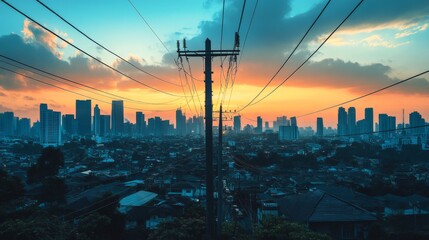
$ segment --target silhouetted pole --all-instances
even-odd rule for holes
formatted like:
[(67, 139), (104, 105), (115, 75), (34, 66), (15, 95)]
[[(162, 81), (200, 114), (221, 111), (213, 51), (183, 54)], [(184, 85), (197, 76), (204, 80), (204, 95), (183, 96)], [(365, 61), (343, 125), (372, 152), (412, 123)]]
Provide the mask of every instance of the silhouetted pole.
[(219, 116), (219, 153), (217, 165), (218, 177), (218, 185), (217, 189), (218, 193), (218, 198), (217, 221), (218, 219), (217, 226), (217, 239), (220, 239), (221, 235), (222, 221), (223, 221), (222, 214), (223, 194), (222, 173), (222, 129), (222, 105), (220, 105)]
[(205, 57), (205, 128), (206, 156), (206, 198), (207, 196), (206, 207), (207, 239), (215, 239), (215, 227), (214, 198), (213, 169), (213, 117), (212, 94), (212, 57), (221, 56), (235, 56), (239, 54), (238, 48), (239, 44), (238, 34), (236, 32), (234, 50), (211, 50), (211, 41), (207, 38), (205, 42), (205, 50), (190, 51), (186, 49), (186, 41), (183, 41), (185, 50), (181, 52), (179, 40), (177, 43), (178, 53), (179, 57), (183, 56), (190, 57)]

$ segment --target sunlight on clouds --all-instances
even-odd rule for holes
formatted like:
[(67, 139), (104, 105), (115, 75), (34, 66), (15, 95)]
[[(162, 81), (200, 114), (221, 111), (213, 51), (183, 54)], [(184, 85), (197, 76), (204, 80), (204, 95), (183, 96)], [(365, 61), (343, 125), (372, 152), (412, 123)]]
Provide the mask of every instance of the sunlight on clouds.
[(427, 23), (426, 23), (419, 26), (415, 26), (410, 29), (409, 28), (402, 32), (398, 33), (395, 34), (395, 38), (401, 38), (416, 34), (417, 33), (423, 31), (424, 31), (428, 28), (429, 24)]
[(366, 38), (360, 41), (362, 43), (371, 47), (376, 47), (395, 48), (401, 46), (406, 45), (410, 43), (409, 41), (400, 43), (394, 43), (390, 41), (384, 39), (379, 35), (373, 35), (371, 36)]

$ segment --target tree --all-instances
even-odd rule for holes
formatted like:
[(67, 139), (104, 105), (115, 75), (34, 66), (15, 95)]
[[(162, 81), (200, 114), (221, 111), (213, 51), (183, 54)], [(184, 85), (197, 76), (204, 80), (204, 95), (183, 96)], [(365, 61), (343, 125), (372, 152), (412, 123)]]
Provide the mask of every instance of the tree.
[(43, 181), (42, 192), (39, 196), (39, 201), (48, 203), (53, 204), (65, 203), (66, 201), (65, 196), (67, 192), (67, 187), (62, 178), (56, 177), (46, 177)]
[(24, 194), (24, 190), (23, 185), (20, 178), (18, 177), (9, 175), (8, 173), (0, 169), (0, 204), (13, 200), (23, 195)]
[(42, 181), (46, 177), (54, 176), (58, 174), (58, 171), (60, 167), (64, 166), (64, 156), (60, 149), (52, 147), (47, 147), (42, 150), (42, 154), (38, 159), (36, 164), (30, 167), (27, 172), (27, 179), (28, 183), (33, 183)]
[(111, 219), (108, 217), (104, 215), (102, 215), (98, 213), (93, 213), (80, 219), (78, 226), (78, 231), (84, 234), (91, 239), (96, 240), (98, 240), (113, 239), (111, 235), (110, 234), (109, 227), (111, 223)]
[(87, 240), (86, 236), (80, 234), (73, 229), (72, 225), (66, 223), (62, 221), (56, 217), (43, 212), (39, 212), (25, 219), (11, 219), (4, 222), (0, 224), (0, 239), (17, 240), (30, 240), (34, 239), (57, 240), (75, 240), (73, 239)]
[(180, 218), (172, 221), (159, 224), (157, 229), (149, 235), (148, 240), (168, 240), (172, 239), (181, 240), (198, 240), (203, 239), (206, 231), (206, 224), (204, 219), (198, 218)]
[(306, 239), (315, 240), (328, 240), (332, 238), (324, 234), (320, 234), (309, 230), (304, 226), (299, 224), (286, 221), (284, 218), (278, 217), (265, 218), (260, 225), (256, 226), (253, 237), (255, 239), (270, 239), (275, 240), (279, 239), (302, 240)]

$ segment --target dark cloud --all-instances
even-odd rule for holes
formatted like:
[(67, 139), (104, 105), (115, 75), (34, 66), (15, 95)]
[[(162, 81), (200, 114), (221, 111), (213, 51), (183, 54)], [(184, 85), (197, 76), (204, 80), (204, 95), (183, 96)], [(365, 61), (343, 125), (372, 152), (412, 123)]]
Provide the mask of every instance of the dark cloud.
[[(261, 61), (268, 60), (278, 60), (285, 59), (284, 53), (289, 52), (295, 46), (324, 6), (326, 2), (321, 2), (309, 11), (292, 17), (287, 17), (291, 10), (290, 1), (259, 1), (243, 54), (247, 60)], [(399, 1), (383, 0), (364, 1), (360, 7), (340, 29), (360, 29), (401, 22), (405, 24), (415, 23), (423, 19), (429, 19), (429, 5), (426, 0)], [(351, 1), (333, 0), (306, 39), (301, 49), (306, 49), (308, 43), (324, 34), (330, 33), (345, 17), (359, 1)], [(200, 25), (201, 34), (188, 41), (188, 46), (195, 49), (204, 47), (205, 38), (211, 38), (213, 48), (218, 48), (220, 44), (221, 14), (217, 13), (211, 21), (204, 21)], [(225, 9), (224, 33), (223, 44), (224, 48), (231, 48), (234, 40), (234, 33), (237, 29), (243, 1), (232, 1)], [(245, 13), (240, 31), (242, 44), (244, 40), (255, 1), (247, 1)]]
[[(296, 77), (297, 81), (291, 80), (288, 82), (288, 86), (313, 87), (336, 88), (342, 88), (358, 94), (362, 94), (370, 92), (395, 83), (404, 79), (391, 78), (389, 75), (392, 69), (388, 66), (381, 64), (362, 65), (355, 62), (346, 62), (341, 60), (325, 59), (319, 62), (312, 62), (306, 67), (305, 71), (300, 72)], [(400, 85), (391, 88), (384, 92), (395, 93), (404, 93), (425, 95), (429, 95), (429, 81), (423, 77), (416, 78)]]

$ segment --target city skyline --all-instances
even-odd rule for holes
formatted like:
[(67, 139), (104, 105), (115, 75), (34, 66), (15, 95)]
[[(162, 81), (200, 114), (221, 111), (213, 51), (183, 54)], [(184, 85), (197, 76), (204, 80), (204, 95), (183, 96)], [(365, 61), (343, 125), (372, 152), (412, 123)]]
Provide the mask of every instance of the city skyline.
[[(111, 2), (103, 5), (96, 3), (46, 1), (45, 3), (84, 32), (137, 66), (167, 81), (163, 82), (133, 68), (125, 62), (99, 48), (36, 2), (24, 3), (17, 1), (7, 1), (72, 43), (117, 69), (150, 86), (178, 96), (167, 95), (136, 83), (106, 68), (21, 15), (2, 2), (0, 6), (4, 13), (0, 18), (5, 24), (0, 27), (0, 54), (58, 75), (134, 101), (124, 100), (124, 118), (134, 122), (136, 112), (141, 111), (147, 116), (159, 116), (174, 122), (176, 108), (181, 108), (187, 117), (199, 114), (203, 101), (204, 86), (202, 82), (195, 81), (196, 92), (192, 93), (185, 84), (184, 92), (179, 83), (186, 80), (182, 71), (180, 79), (173, 59), (177, 59), (176, 40), (187, 39), (187, 48), (202, 49), (205, 38), (211, 38), (214, 48), (220, 48), (221, 2), (207, 1), (197, 4), (184, 1), (179, 7), (164, 3), (151, 2), (134, 4), (163, 42), (169, 53), (128, 3)], [(363, 3), (302, 69), (267, 99), (240, 112), (242, 126), (249, 124), (256, 126), (257, 116), (262, 116), (264, 122), (273, 121), (279, 116), (299, 116), (352, 99), (427, 70), (429, 50), (425, 46), (429, 37), (429, 3), (419, 0), (406, 3), (400, 1), (368, 1)], [(248, 1), (240, 34), (242, 40), (239, 66), (231, 100), (224, 102), (224, 110), (239, 110), (257, 94), (273, 75), (327, 2), (315, 1), (310, 2), (293, 0), (273, 3), (258, 2), (246, 44), (243, 46), (256, 1)], [(63, 113), (74, 113), (74, 100), (80, 98), (72, 93), (35, 82), (19, 74), (0, 69), (0, 112), (12, 111), (19, 117), (29, 117), (34, 122), (38, 116), (38, 103), (45, 103)], [(343, 106), (343, 108), (356, 107), (356, 119), (364, 118), (363, 108), (370, 107), (374, 109), (373, 117), (377, 119), (379, 112), (401, 119), (403, 109), (409, 113), (417, 110), (428, 120), (429, 110), (429, 84), (427, 74), (408, 82)], [(270, 92), (300, 64), (344, 18), (359, 1), (348, 2), (332, 1), (301, 46), (285, 67), (268, 87), (261, 97)], [(238, 23), (242, 5), (240, 1), (226, 2), (223, 38), (223, 48), (230, 48)], [(19, 73), (54, 84), (66, 89), (105, 101), (91, 100), (92, 106), (99, 105), (101, 115), (110, 115), (111, 100), (37, 75), (18, 68)], [(299, 126), (311, 126), (315, 129), (317, 117), (323, 117), (324, 126), (337, 126), (337, 107), (323, 112), (297, 118)], [(220, 74), (219, 59), (215, 59), (213, 73), (214, 87), (213, 98), (214, 108), (218, 108)], [(200, 80), (204, 78), (200, 60), (188, 60), (195, 78)], [(120, 20), (105, 18), (109, 14), (120, 16)], [(13, 70), (17, 69), (3, 62), (0, 66)], [(100, 26), (109, 26), (108, 31), (102, 31)], [(377, 11), (383, 6), (389, 6), (382, 12)], [(170, 21), (173, 16), (181, 21)]]

